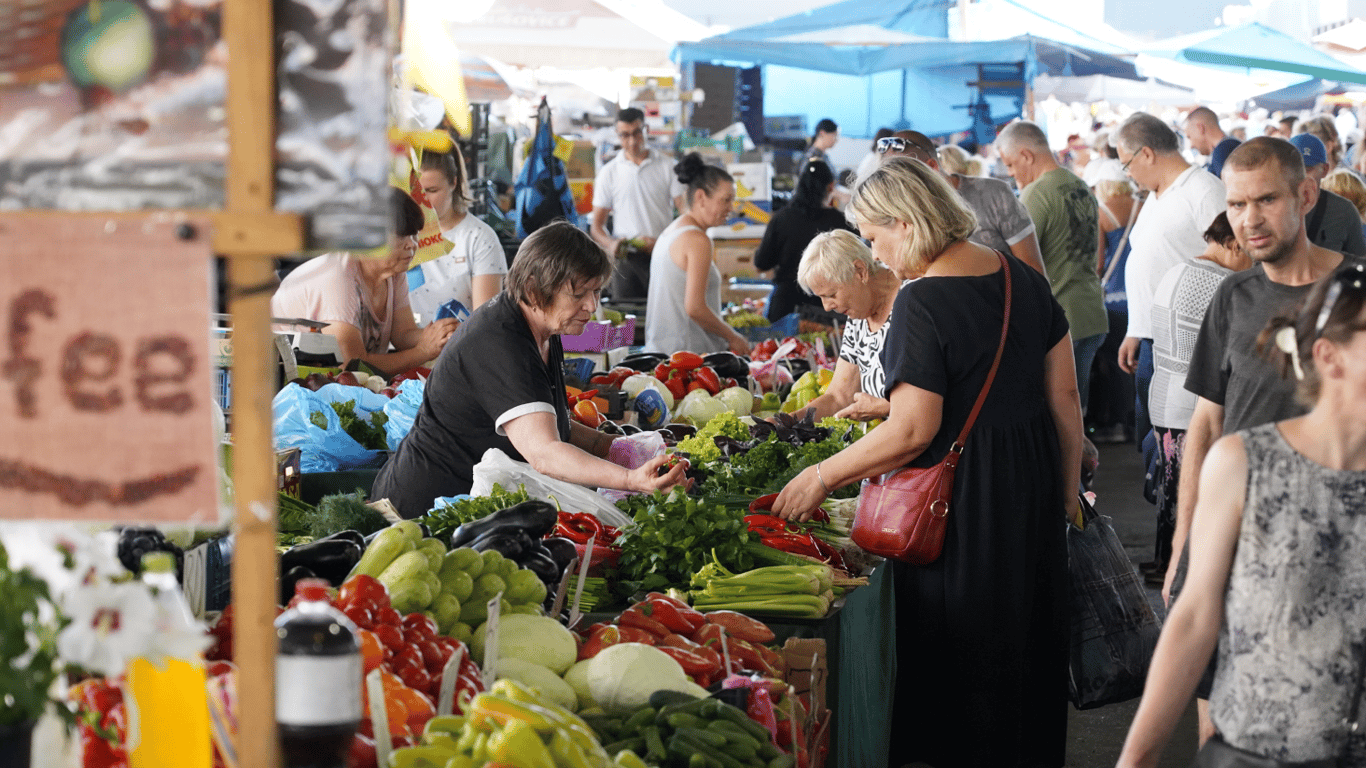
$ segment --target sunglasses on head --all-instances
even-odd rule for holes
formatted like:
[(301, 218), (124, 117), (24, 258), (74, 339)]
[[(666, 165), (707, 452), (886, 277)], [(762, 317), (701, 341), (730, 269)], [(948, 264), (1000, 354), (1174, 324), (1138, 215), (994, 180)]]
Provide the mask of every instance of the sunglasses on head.
[(891, 152), (904, 153), (908, 148), (913, 147), (932, 157), (936, 154), (934, 148), (927, 148), (919, 144), (904, 138), (895, 136), (891, 137), (887, 137), (877, 140), (875, 149), (878, 154), (885, 154)]
[(1334, 277), (1326, 293), (1324, 302), (1316, 320), (1314, 332), (1315, 337), (1322, 333), (1327, 324), (1332, 312), (1341, 296), (1345, 286), (1354, 290), (1361, 291), (1366, 285), (1366, 265), (1355, 263), (1339, 271)]

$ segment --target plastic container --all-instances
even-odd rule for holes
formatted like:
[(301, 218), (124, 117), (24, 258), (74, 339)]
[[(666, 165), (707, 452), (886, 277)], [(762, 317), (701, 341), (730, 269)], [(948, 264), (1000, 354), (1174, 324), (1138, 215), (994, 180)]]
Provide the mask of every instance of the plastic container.
[(763, 341), (769, 339), (783, 339), (787, 337), (797, 335), (800, 325), (800, 315), (794, 311), (768, 326), (753, 326), (736, 329), (749, 341), (754, 342)]
[(628, 314), (621, 325), (614, 326), (611, 322), (593, 320), (587, 323), (582, 334), (572, 336), (561, 335), (562, 349), (567, 352), (600, 352), (632, 345), (635, 336), (636, 317)]
[(278, 617), (275, 622), (279, 643), (276, 661), (276, 715), (284, 768), (346, 768), (348, 754), (362, 716), (361, 693), (363, 669), (355, 625), (328, 603), (328, 583), (319, 579), (303, 579), (296, 586), (297, 604)]
[[(210, 768), (212, 761), (210, 723), (206, 690), (206, 678), (202, 656), (196, 653), (187, 657), (136, 658), (128, 664), (126, 705), (128, 710), (128, 765), (132, 768), (161, 768), (172, 765), (182, 768)], [(202, 632), (202, 627), (194, 620), (176, 579), (174, 558), (169, 552), (155, 552), (144, 555), (142, 580), (154, 590), (158, 636)]]

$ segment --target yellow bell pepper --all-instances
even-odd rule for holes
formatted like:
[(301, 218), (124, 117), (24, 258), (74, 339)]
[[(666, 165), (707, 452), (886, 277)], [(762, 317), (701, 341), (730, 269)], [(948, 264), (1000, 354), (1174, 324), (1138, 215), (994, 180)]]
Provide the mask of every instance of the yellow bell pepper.
[(549, 733), (555, 725), (539, 709), (512, 701), (487, 693), (481, 693), (472, 700), (469, 712), (470, 723), (478, 727), (491, 723), (501, 726), (506, 726), (512, 722), (524, 722), (539, 732)]
[(617, 768), (649, 768), (641, 757), (631, 750), (623, 750), (618, 752), (613, 761)]
[(512, 720), (490, 738), (488, 744), (491, 760), (513, 768), (557, 768), (555, 761), (541, 737), (531, 725), (522, 720)]
[(550, 750), (559, 768), (592, 768), (585, 751), (563, 730), (557, 730), (552, 737), (550, 745)]

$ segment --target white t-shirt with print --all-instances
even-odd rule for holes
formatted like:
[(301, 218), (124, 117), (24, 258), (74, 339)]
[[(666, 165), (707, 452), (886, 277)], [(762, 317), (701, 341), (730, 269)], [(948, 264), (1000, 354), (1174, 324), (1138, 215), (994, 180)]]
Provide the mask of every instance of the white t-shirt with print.
[(425, 325), (434, 319), (439, 307), (451, 299), (456, 299), (472, 313), (476, 308), (472, 303), (472, 280), (475, 275), (506, 274), (508, 270), (506, 256), (496, 234), (491, 227), (472, 214), (467, 214), (456, 226), (442, 232), (443, 238), (453, 246), (449, 253), (410, 269), (408, 273), (409, 301), (421, 324)]

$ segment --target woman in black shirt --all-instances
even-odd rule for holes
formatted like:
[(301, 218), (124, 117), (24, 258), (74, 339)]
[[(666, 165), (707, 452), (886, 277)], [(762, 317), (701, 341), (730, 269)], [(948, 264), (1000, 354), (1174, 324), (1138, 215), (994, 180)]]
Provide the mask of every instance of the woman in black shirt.
[(811, 160), (804, 165), (791, 201), (771, 219), (755, 257), (755, 267), (760, 270), (777, 269), (773, 279), (774, 289), (769, 299), (766, 313), (769, 320), (775, 322), (794, 311), (800, 303), (820, 306), (820, 300), (806, 293), (798, 284), (797, 271), (804, 249), (818, 234), (836, 229), (852, 229), (841, 212), (826, 205), (834, 189), (835, 181), (829, 165), (825, 161)]

